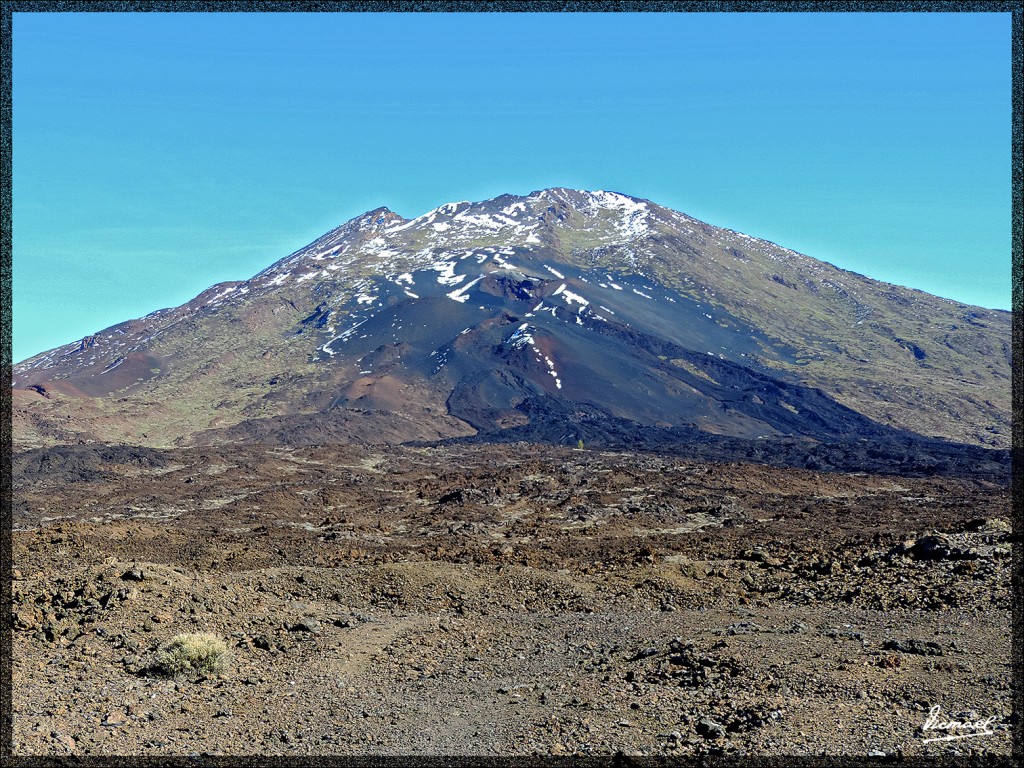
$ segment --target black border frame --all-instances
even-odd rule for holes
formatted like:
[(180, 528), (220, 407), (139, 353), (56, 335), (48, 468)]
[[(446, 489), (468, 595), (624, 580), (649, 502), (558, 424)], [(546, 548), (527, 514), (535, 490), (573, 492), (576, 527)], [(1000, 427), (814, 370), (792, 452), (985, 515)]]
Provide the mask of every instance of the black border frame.
[(1013, 765), (1024, 759), (1024, 734), (1020, 723), (1024, 700), (1024, 640), (1022, 636), (1024, 556), (1021, 546), (1024, 452), (1024, 425), (1021, 420), (1024, 391), (1024, 370), (1019, 364), (1012, 367), (1012, 448), (1013, 546), (1011, 563), (1013, 700), (1015, 719), (1011, 757), (975, 758), (870, 758), (861, 756), (741, 758), (629, 757), (621, 753), (600, 757), (350, 757), (344, 756), (298, 757), (241, 756), (225, 757), (13, 756), (12, 657), (12, 397), (11, 393), (12, 189), (12, 13), (33, 12), (659, 12), (1011, 12), (1012, 50), (1012, 123), (1011, 175), (1012, 193), (1012, 340), (1015, 361), (1024, 353), (1024, 275), (1022, 269), (1024, 230), (1021, 207), (1024, 192), (1024, 117), (1022, 113), (1022, 86), (1024, 71), (1024, 0), (897, 0), (893, 3), (882, 0), (637, 0), (423, 0), (301, 1), (279, 0), (96, 0), (0, 0), (0, 303), (0, 357), (4, 382), (0, 390), (0, 563), (0, 708), (0, 766), (24, 767), (75, 766), (215, 766), (234, 767), (348, 766), (355, 768), (386, 766), (423, 766), (431, 768), (454, 766), (509, 766), (583, 766), (587, 768), (639, 766), (791, 766), (932, 765)]

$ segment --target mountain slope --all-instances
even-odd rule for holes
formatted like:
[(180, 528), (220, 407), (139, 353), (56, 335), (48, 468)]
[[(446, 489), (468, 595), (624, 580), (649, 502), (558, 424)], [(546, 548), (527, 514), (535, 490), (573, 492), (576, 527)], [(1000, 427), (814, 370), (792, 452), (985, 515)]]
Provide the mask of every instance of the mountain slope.
[(854, 274), (755, 238), (706, 224), (648, 201), (610, 192), (584, 192), (558, 188), (475, 203), (450, 203), (409, 221), (383, 207), (348, 222), (246, 281), (215, 285), (187, 304), (118, 325), (15, 366), (15, 444), (20, 447), (89, 440), (158, 446), (234, 440), (402, 442), (496, 433), (543, 420), (550, 428), (582, 411), (652, 429), (693, 426), (705, 432), (747, 438), (795, 435), (824, 439), (887, 436), (907, 431), (981, 445), (1008, 447), (1010, 431), (1010, 313), (971, 307)]

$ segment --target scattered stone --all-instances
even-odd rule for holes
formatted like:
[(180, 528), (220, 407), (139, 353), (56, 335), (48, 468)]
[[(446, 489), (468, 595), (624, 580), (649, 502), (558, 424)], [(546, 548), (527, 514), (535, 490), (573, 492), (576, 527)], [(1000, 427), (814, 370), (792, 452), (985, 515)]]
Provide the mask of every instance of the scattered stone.
[(133, 567), (121, 575), (121, 579), (127, 581), (132, 581), (141, 582), (146, 580), (146, 574), (140, 567)]
[(656, 647), (651, 646), (641, 650), (638, 650), (628, 661), (632, 662), (651, 657), (657, 655), (659, 652)]
[(313, 633), (315, 634), (321, 632), (321, 623), (315, 618), (309, 617), (305, 617), (288, 626), (289, 631), (295, 632), (299, 631)]
[(26, 631), (32, 630), (36, 628), (39, 616), (38, 612), (31, 608), (25, 607), (17, 610), (14, 614), (14, 623), (15, 629)]
[[(375, 753), (450, 753), (457, 748), (563, 755), (626, 754), (672, 757), (868, 752), (871, 741), (903, 746), (911, 757), (924, 751), (913, 732), (938, 700), (950, 719), (1004, 717), (994, 736), (928, 748), (1009, 754), (1012, 679), (1005, 660), (1009, 563), (996, 558), (928, 560), (892, 553), (907, 518), (892, 519), (902, 494), (930, 493), (933, 480), (815, 476), (786, 487), (770, 469), (759, 470), (742, 503), (764, 507), (759, 520), (733, 532), (707, 527), (697, 536), (659, 534), (651, 538), (661, 555), (657, 563), (631, 563), (644, 535), (676, 526), (696, 495), (720, 494), (737, 468), (658, 464), (671, 485), (641, 471), (651, 457), (587, 455), (594, 471), (572, 469), (590, 485), (575, 484), (516, 445), (520, 476), (506, 475), (494, 455), (467, 453), (441, 466), (408, 465), (400, 488), (383, 475), (344, 495), (358, 457), (327, 455), (289, 475), (287, 492), (208, 509), (203, 538), (174, 520), (110, 521), (102, 532), (79, 519), (66, 561), (58, 561), (44, 529), (17, 532), (15, 558), (25, 574), (9, 612), (26, 611), (36, 628), (15, 634), (15, 742), (20, 752), (100, 754), (127, 748), (173, 754), (251, 750), (280, 754), (348, 754), (372, 740)], [(1009, 544), (1003, 532), (964, 531), (963, 514), (989, 517), (1003, 507), (1003, 496), (967, 496), (946, 476), (933, 481), (949, 492), (915, 509), (908, 551), (934, 529), (963, 551)], [(170, 681), (138, 667), (175, 633), (216, 630), (234, 646), (233, 671), (224, 678)], [(471, 463), (502, 502), (475, 498), (436, 511), (433, 499), (462, 483)], [(160, 508), (177, 502), (158, 483), (181, 490), (172, 472), (125, 490)], [(245, 471), (227, 473), (256, 489), (262, 455), (238, 445)], [(688, 579), (679, 570), (700, 565), (733, 573), (731, 581)], [(595, 538), (573, 532), (572, 509), (584, 509), (601, 534)], [(328, 531), (300, 527), (330, 505)], [(136, 558), (147, 565), (144, 582), (123, 577)], [(110, 551), (118, 557), (101, 582), (98, 561)], [(467, 521), (456, 538), (443, 535), (452, 520)], [(99, 557), (89, 549), (103, 534), (111, 536)], [(768, 567), (768, 550), (786, 559), (782, 568)], [(354, 614), (373, 610), (372, 623), (359, 623)], [(736, 554), (761, 543), (756, 559)], [(892, 669), (875, 666), (882, 657), (896, 660)], [(272, 552), (278, 544), (288, 553), (285, 563)], [(106, 611), (92, 610), (109, 592)], [(417, 462), (434, 449), (416, 449)], [(278, 741), (282, 727), (294, 743)]]
[(939, 656), (943, 655), (943, 650), (940, 644), (933, 641), (923, 641), (916, 639), (911, 639), (904, 641), (893, 639), (885, 641), (882, 646), (883, 650), (891, 650), (903, 653), (923, 655), (934, 655)]
[(717, 739), (724, 738), (726, 733), (726, 727), (710, 718), (706, 717), (699, 721), (696, 727), (697, 733), (707, 739)]
[(732, 636), (740, 634), (763, 632), (768, 630), (755, 622), (749, 621), (732, 623), (726, 630), (717, 630), (716, 634), (724, 634)]
[(1000, 518), (993, 518), (985, 519), (983, 518), (970, 521), (965, 525), (965, 529), (969, 531), (990, 534), (1008, 534), (1012, 533), (1012, 527), (1010, 523), (1004, 519)]

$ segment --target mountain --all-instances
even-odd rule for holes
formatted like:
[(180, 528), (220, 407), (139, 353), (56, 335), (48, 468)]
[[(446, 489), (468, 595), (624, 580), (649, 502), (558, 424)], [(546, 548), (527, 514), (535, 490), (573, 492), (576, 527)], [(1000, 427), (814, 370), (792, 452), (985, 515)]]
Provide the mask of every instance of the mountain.
[(998, 449), (1010, 446), (1011, 313), (969, 306), (851, 273), (760, 239), (704, 223), (650, 201), (611, 192), (556, 188), (481, 202), (449, 203), (411, 220), (382, 207), (349, 221), (246, 281), (217, 284), (180, 307), (154, 312), (21, 362), (13, 370), (15, 447), (21, 448), (90, 441), (159, 447), (244, 441), (298, 442), (538, 439), (572, 444), (595, 436), (720, 436), (724, 439), (812, 440), (903, 439), (916, 434)]

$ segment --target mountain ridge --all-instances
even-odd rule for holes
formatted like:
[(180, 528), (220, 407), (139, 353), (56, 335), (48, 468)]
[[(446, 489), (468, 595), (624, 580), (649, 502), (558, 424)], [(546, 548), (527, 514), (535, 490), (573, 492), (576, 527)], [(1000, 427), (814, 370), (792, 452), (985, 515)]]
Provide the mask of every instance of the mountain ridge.
[(751, 438), (771, 435), (840, 436), (846, 408), (860, 417), (852, 433), (909, 432), (1000, 448), (1009, 446), (1010, 313), (974, 307), (865, 277), (741, 233), (716, 227), (641, 198), (610, 192), (555, 188), (477, 202), (447, 203), (409, 220), (381, 206), (347, 221), (244, 281), (218, 283), (179, 307), (163, 309), (23, 361), (14, 368), (16, 434), (23, 447), (87, 440), (178, 446), (222, 429), (265, 418), (320, 415), (321, 421), (362, 423), (353, 436), (388, 435), (388, 441), (446, 439), (493, 433), (528, 423), (522, 404), (538, 396), (589, 404), (648, 427), (694, 426), (707, 432)]

